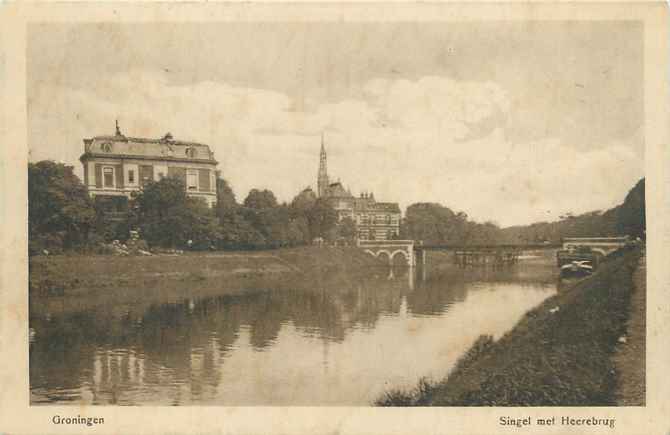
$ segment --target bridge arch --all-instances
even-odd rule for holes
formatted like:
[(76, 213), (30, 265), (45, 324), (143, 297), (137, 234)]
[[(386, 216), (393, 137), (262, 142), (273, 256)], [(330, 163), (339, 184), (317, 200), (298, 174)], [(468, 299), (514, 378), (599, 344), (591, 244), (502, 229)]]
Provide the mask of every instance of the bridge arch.
[(411, 259), (407, 250), (401, 249), (400, 249), (393, 251), (390, 255), (389, 260), (389, 264), (394, 266), (394, 258), (399, 254), (405, 259), (407, 267), (411, 265)]
[(414, 241), (409, 240), (405, 241), (399, 241), (395, 240), (391, 241), (386, 240), (376, 241), (359, 241), (358, 246), (362, 248), (363, 252), (371, 255), (376, 258), (387, 259), (389, 265), (394, 266), (394, 260), (399, 254), (404, 258), (407, 266), (411, 267), (415, 265)]
[(379, 250), (377, 254), (377, 258), (387, 261), (390, 265), (392, 261), (392, 255), (390, 251), (383, 249), (381, 250)]

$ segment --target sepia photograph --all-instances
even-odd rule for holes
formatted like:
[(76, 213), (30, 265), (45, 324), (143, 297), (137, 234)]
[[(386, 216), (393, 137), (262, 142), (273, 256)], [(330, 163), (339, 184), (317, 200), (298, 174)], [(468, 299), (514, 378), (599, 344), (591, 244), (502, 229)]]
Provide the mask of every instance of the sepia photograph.
[[(646, 288), (644, 28), (640, 20), (616, 21), (359, 22), (31, 23), (26, 27), (26, 66), (29, 300), (28, 336), (30, 405), (312, 406), (427, 407), (645, 406)], [(578, 424), (608, 427), (614, 422), (596, 417)], [(517, 420), (501, 418), (501, 425), (517, 425)]]

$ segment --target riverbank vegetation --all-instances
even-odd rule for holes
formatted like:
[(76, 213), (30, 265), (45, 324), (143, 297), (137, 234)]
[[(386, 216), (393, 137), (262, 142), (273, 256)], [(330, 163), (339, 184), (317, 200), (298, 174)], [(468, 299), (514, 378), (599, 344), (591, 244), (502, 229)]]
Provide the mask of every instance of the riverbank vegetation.
[[(72, 252), (99, 253), (101, 245), (116, 240), (123, 242), (129, 239), (131, 229), (139, 229), (140, 237), (152, 248), (203, 250), (251, 250), (303, 246), (319, 240), (352, 244), (356, 233), (355, 223), (348, 217), (338, 222), (337, 214), (328, 201), (319, 198), (308, 188), (297, 194), (290, 203), (279, 203), (273, 193), (266, 189), (252, 189), (242, 203), (238, 203), (228, 182), (220, 177), (217, 181), (217, 206), (211, 210), (200, 200), (187, 196), (182, 180), (168, 177), (148, 184), (129, 201), (122, 197), (97, 197), (93, 201), (71, 167), (50, 161), (40, 161), (28, 165), (29, 223), (29, 254)], [(629, 193), (622, 204), (604, 212), (599, 211), (575, 216), (568, 214), (556, 222), (544, 222), (500, 229), (494, 222), (476, 223), (465, 214), (436, 203), (419, 203), (408, 206), (400, 230), (400, 237), (434, 243), (466, 245), (513, 243), (559, 243), (563, 237), (627, 235), (644, 238), (645, 218), (644, 183), (643, 178)]]
[(616, 255), (603, 264), (593, 276), (563, 290), (526, 314), (514, 328), (496, 342), (490, 337), (481, 337), (455, 366), (445, 380), (434, 384), (423, 380), (414, 391), (390, 391), (375, 403), (381, 406), (607, 406), (617, 404), (618, 374), (614, 356), (621, 338), (626, 332), (626, 324), (630, 311), (631, 296), (634, 291), (633, 274), (640, 256), (639, 248)]
[(420, 240), (430, 244), (454, 244), (458, 245), (550, 243), (559, 244), (564, 237), (591, 237), (624, 235), (645, 238), (645, 186), (643, 178), (628, 193), (622, 204), (605, 211), (595, 211), (578, 215), (568, 213), (555, 222), (540, 222), (528, 225), (501, 228), (493, 222), (478, 223), (469, 219), (466, 213), (455, 211), (437, 203), (419, 203), (411, 205), (407, 208), (404, 223), (401, 229), (401, 238)]
[(355, 233), (352, 220), (345, 219), (338, 223), (336, 212), (328, 202), (317, 198), (311, 189), (302, 190), (290, 203), (280, 204), (270, 190), (252, 189), (242, 203), (238, 203), (232, 190), (224, 179), (217, 179), (217, 206), (213, 209), (207, 207), (203, 201), (187, 195), (182, 180), (168, 177), (147, 184), (128, 202), (125, 197), (89, 197), (85, 187), (74, 173), (72, 167), (49, 161), (28, 164), (29, 230), (29, 251), (31, 255), (46, 253), (100, 253), (102, 244), (117, 240), (123, 242), (129, 239), (131, 229), (139, 230), (140, 236), (152, 248), (203, 250), (251, 250), (303, 246), (318, 240), (351, 242)]

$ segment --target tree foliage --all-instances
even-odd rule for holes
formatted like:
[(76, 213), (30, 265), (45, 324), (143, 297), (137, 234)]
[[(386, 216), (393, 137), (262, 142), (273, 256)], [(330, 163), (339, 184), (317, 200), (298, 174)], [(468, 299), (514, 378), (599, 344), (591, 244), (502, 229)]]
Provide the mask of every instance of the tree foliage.
[(353, 219), (349, 217), (344, 217), (337, 225), (337, 234), (338, 238), (342, 239), (348, 242), (353, 242), (357, 234), (356, 225)]
[[(222, 178), (217, 179), (217, 207), (212, 211), (202, 200), (189, 196), (181, 179), (168, 177), (145, 185), (130, 202), (130, 209), (124, 197), (122, 207), (113, 199), (91, 201), (85, 188), (70, 167), (50, 161), (42, 161), (28, 165), (29, 220), (30, 254), (47, 249), (54, 251), (79, 247), (96, 238), (125, 238), (131, 228), (139, 228), (142, 236), (151, 246), (172, 247), (190, 246), (194, 249), (260, 249), (307, 244), (318, 238), (329, 240), (342, 239), (352, 241), (356, 235), (356, 224), (351, 218), (345, 218), (338, 222), (338, 215), (327, 199), (318, 198), (310, 188), (301, 191), (289, 204), (278, 204), (275, 195), (270, 190), (251, 189), (242, 205), (238, 204), (230, 185)], [(563, 237), (628, 235), (638, 237), (645, 237), (645, 186), (642, 178), (628, 194), (622, 204), (604, 212), (597, 211), (576, 215), (568, 213), (555, 222), (543, 222), (501, 229), (493, 222), (478, 223), (469, 219), (467, 215), (436, 203), (418, 203), (408, 206), (399, 237), (423, 241), (429, 244), (453, 244), (466, 245), (508, 243), (560, 243)], [(128, 213), (128, 220), (113, 224), (104, 218), (111, 204), (117, 213)]]
[(570, 213), (563, 215), (560, 220), (553, 222), (542, 222), (524, 226), (515, 226), (502, 229), (502, 240), (506, 243), (534, 243), (543, 242), (560, 243), (564, 237), (600, 237), (628, 235), (634, 237), (644, 237), (645, 229), (645, 210), (644, 179), (641, 179), (626, 196), (622, 204), (605, 211), (594, 211), (577, 215)]
[(422, 240), (426, 243), (437, 243), (467, 245), (482, 244), (496, 244), (561, 243), (562, 239), (568, 237), (601, 237), (623, 235), (638, 237), (645, 237), (645, 208), (644, 179), (641, 179), (627, 195), (622, 204), (605, 211), (594, 211), (578, 215), (567, 213), (555, 222), (541, 222), (520, 226), (513, 226), (501, 229), (494, 222), (478, 223), (469, 220), (465, 213), (453, 211), (439, 204), (431, 203), (419, 203), (411, 205), (407, 208), (405, 220), (401, 228), (401, 237)]
[(335, 227), (337, 223), (337, 213), (326, 199), (320, 198), (315, 201), (313, 206), (307, 211), (306, 216), (309, 228), (309, 233), (312, 239), (319, 237), (323, 238), (325, 240), (332, 240), (334, 235), (332, 231)]
[(265, 209), (272, 208), (277, 206), (277, 201), (275, 195), (271, 191), (266, 189), (262, 190), (256, 189), (252, 189), (247, 196), (244, 201), (243, 205), (248, 208), (255, 209)]
[(473, 231), (477, 229), (469, 224), (466, 213), (456, 213), (449, 208), (436, 203), (418, 203), (410, 205), (407, 209), (405, 221), (402, 230), (403, 238), (409, 238), (423, 241), (429, 244), (461, 244), (468, 243), (473, 236)]
[(157, 181), (148, 183), (135, 198), (135, 208), (137, 223), (143, 236), (152, 246), (171, 247), (184, 247), (190, 239), (193, 249), (206, 249), (216, 244), (220, 237), (219, 226), (216, 218), (203, 200), (190, 197), (186, 194), (185, 185), (181, 179), (174, 177), (167, 177)]
[(627, 195), (623, 203), (619, 208), (617, 215), (616, 225), (617, 231), (621, 234), (626, 234), (636, 237), (645, 238), (646, 232), (645, 192), (645, 180), (641, 179), (631, 191)]
[(73, 172), (72, 167), (50, 161), (41, 161), (37, 163), (28, 163), (28, 195), (29, 199), (28, 210), (29, 242), (31, 254), (45, 249), (56, 251), (78, 247), (85, 243), (94, 224), (96, 215), (92, 202), (89, 197), (85, 187)]

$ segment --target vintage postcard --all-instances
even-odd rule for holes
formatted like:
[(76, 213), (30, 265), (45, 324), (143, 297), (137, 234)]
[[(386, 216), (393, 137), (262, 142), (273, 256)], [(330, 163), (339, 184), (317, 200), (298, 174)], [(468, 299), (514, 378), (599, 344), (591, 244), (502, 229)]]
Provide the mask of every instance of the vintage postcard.
[(663, 3), (43, 3), (3, 5), (0, 60), (2, 161), (2, 276), (0, 433), (119, 433), (336, 434), (491, 433), (669, 434), (667, 375), (669, 206), (668, 145), (668, 13)]

